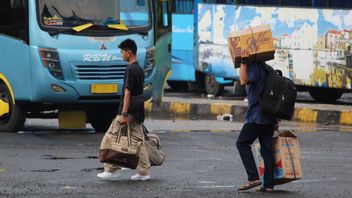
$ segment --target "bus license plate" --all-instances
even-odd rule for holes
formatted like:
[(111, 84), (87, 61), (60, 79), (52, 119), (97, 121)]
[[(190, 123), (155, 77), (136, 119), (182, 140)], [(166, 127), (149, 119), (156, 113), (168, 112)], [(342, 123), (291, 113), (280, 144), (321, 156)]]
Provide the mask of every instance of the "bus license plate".
[(116, 84), (92, 84), (91, 87), (91, 93), (94, 94), (100, 94), (117, 93), (118, 91), (118, 85)]

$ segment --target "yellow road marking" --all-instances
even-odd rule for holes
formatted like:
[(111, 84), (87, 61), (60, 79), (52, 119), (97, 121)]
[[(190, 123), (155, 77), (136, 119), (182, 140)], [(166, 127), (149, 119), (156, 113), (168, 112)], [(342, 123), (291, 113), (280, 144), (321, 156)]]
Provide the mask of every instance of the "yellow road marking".
[(295, 112), (294, 118), (301, 121), (311, 122), (315, 122), (317, 121), (318, 111), (310, 109), (296, 109)]
[(340, 123), (341, 124), (352, 124), (352, 112), (341, 112)]
[(144, 104), (145, 111), (147, 112), (151, 112), (152, 110), (152, 102), (148, 101), (147, 100)]
[(176, 114), (186, 114), (190, 112), (190, 110), (191, 104), (189, 103), (175, 102), (171, 102), (170, 105), (170, 111)]
[(214, 103), (216, 104), (211, 104), (211, 114), (217, 114), (215, 115), (222, 114), (231, 114), (232, 109), (232, 105), (228, 104), (220, 104)]

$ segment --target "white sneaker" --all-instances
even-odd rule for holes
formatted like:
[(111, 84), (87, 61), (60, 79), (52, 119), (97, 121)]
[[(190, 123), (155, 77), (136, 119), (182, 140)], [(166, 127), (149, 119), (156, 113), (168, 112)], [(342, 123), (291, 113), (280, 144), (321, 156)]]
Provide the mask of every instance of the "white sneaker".
[(97, 174), (97, 178), (98, 177), (105, 180), (112, 180), (118, 178), (120, 176), (119, 172), (112, 172), (114, 173), (103, 171), (105, 172), (99, 173)]
[(131, 180), (138, 181), (143, 181), (150, 180), (151, 179), (150, 175), (145, 175), (145, 176), (138, 174), (131, 176)]

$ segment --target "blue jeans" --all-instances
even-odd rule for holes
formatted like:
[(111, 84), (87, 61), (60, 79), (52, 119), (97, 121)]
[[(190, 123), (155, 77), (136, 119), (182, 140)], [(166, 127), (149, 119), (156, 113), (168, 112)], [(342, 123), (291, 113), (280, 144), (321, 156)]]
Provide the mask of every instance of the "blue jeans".
[(254, 181), (259, 179), (258, 170), (254, 159), (251, 147), (254, 141), (258, 138), (261, 146), (261, 154), (264, 160), (264, 167), (265, 165), (264, 174), (264, 182), (263, 186), (267, 188), (274, 188), (274, 167), (275, 163), (273, 155), (272, 143), (272, 139), (274, 131), (274, 125), (264, 125), (253, 123), (246, 123), (243, 127), (237, 140), (236, 145), (247, 173), (248, 177), (248, 181)]

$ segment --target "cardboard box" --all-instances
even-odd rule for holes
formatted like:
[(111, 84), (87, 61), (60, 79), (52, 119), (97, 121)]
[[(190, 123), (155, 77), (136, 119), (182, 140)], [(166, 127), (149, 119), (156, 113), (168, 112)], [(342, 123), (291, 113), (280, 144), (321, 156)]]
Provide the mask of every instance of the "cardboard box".
[[(297, 137), (290, 131), (280, 132), (279, 135), (273, 138), (273, 148), (275, 163), (274, 177), (274, 181), (275, 185), (283, 184), (299, 179), (303, 178), (301, 163), (300, 150), (300, 146)], [(260, 178), (263, 182), (264, 174), (264, 161), (260, 153), (260, 147), (259, 143), (255, 144), (255, 148)]]
[(248, 57), (252, 61), (266, 61), (274, 59), (275, 49), (274, 43), (271, 30), (270, 25), (260, 25), (262, 26), (257, 26), (246, 29), (242, 31), (233, 32), (228, 39), (228, 43), (230, 51), (235, 67), (236, 68), (240, 67), (241, 59), (243, 57)]

